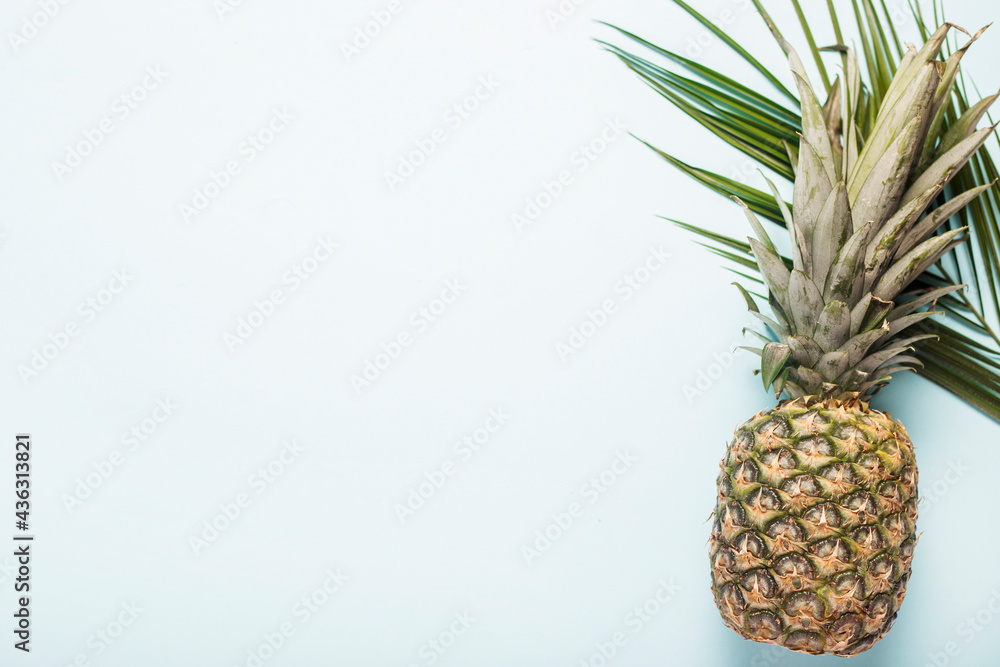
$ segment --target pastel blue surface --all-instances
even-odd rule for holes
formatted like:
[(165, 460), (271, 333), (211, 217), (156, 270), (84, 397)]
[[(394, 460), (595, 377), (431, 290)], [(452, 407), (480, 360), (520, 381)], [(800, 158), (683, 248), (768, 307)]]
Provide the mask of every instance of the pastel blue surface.
[[(136, 666), (596, 665), (787, 666), (835, 663), (743, 641), (721, 624), (709, 590), (707, 546), (718, 462), (735, 425), (770, 404), (746, 355), (731, 356), (749, 319), (722, 263), (658, 215), (743, 234), (745, 223), (738, 207), (685, 179), (632, 137), (630, 132), (684, 159), (757, 184), (752, 166), (670, 107), (592, 40), (614, 36), (593, 18), (615, 23), (765, 89), (726, 49), (669, 2), (594, 0), (408, 0), (355, 3), (184, 0), (156, 5), (110, 0), (66, 4), (12, 0), (4, 10), (3, 82), (0, 220), (0, 330), (6, 362), (0, 377), (1, 439), (26, 431), (33, 436), (33, 636), (30, 656), (14, 650), (10, 634), (0, 649), (1, 664)], [(852, 666), (1000, 665), (1000, 537), (992, 523), (1000, 458), (1000, 426), (920, 378), (902, 377), (878, 397), (878, 405), (903, 421), (916, 445), (923, 493), (913, 579), (894, 631)], [(780, 75), (788, 69), (748, 1), (709, 0), (697, 6)], [(996, 90), (1000, 37), (987, 32), (965, 61), (982, 91)], [(971, 30), (999, 17), (990, 2), (948, 0), (949, 19)], [(0, 555), (0, 609), (14, 613), (13, 558)], [(795, 16), (785, 3), (769, 2), (780, 25), (794, 35)], [(0, 489), (13, 489), (13, 456), (0, 462)], [(917, 39), (910, 20), (900, 18), (900, 34)]]

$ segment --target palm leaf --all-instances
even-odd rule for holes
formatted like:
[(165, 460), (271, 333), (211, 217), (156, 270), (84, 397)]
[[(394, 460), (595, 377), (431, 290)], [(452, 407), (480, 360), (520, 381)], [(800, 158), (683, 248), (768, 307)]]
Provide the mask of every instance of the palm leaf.
[[(947, 321), (925, 320), (915, 326), (915, 334), (933, 334), (936, 338), (922, 343), (915, 351), (917, 372), (1000, 422), (1000, 261), (1000, 174), (990, 153), (980, 149), (958, 173), (936, 202), (937, 207), (955, 194), (985, 185), (985, 191), (943, 226), (939, 234), (968, 226), (971, 242), (965, 247), (958, 247), (916, 279), (910, 289), (916, 292), (964, 284), (971, 286), (939, 298), (936, 306), (949, 314)], [(802, 123), (797, 97), (755, 57), (681, 0), (672, 1), (707, 27), (741, 59), (766, 78), (778, 95), (752, 90), (735, 79), (655, 45), (626, 30), (612, 26), (619, 34), (666, 62), (661, 65), (607, 42), (600, 42), (656, 92), (717, 137), (782, 178), (793, 181)], [(857, 113), (854, 120), (860, 140), (865, 141), (875, 126), (875, 112), (886, 97), (894, 73), (905, 54), (884, 0), (850, 0), (849, 7), (862, 57), (863, 82), (856, 94)], [(670, 153), (646, 144), (673, 166), (716, 193), (741, 199), (754, 214), (783, 226), (787, 223), (773, 191), (765, 192), (688, 163)], [(737, 274), (760, 283), (756, 260), (749, 244), (730, 235), (675, 221), (682, 228), (701, 237), (704, 245), (739, 268)], [(969, 108), (966, 77), (960, 70), (940, 112), (942, 129), (952, 126)], [(802, 3), (791, 0), (799, 25), (827, 92), (834, 87)], [(833, 0), (826, 0), (826, 17), (838, 44), (844, 44), (843, 26)], [(919, 4), (911, 5), (923, 42), (932, 35)], [(752, 0), (773, 33), (782, 35), (759, 0)], [(944, 21), (935, 3), (933, 10), (935, 26)], [(841, 49), (841, 63), (847, 68), (847, 54)], [(669, 68), (669, 64), (684, 70), (686, 77)], [(775, 96), (789, 104), (776, 103)]]
[(698, 21), (747, 62), (770, 82), (786, 97), (791, 100), (795, 100), (795, 96), (782, 83), (775, 75), (768, 70), (723, 30), (681, 0), (672, 0), (679, 6)]

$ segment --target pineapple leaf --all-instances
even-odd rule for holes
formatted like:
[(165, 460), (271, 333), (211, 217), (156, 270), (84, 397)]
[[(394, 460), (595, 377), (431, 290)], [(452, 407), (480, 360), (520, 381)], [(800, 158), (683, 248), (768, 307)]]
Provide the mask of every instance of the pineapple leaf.
[(742, 207), (747, 219), (759, 241), (774, 255), (778, 255), (778, 251), (766, 232), (758, 219), (746, 204), (737, 196), (731, 197)]
[(842, 180), (831, 192), (818, 215), (812, 237), (811, 251), (813, 259), (813, 265), (811, 275), (820, 286), (825, 285), (831, 266), (835, 260), (839, 251), (854, 231), (847, 190)]
[(820, 347), (826, 352), (834, 351), (839, 348), (839, 341), (847, 339), (851, 326), (851, 311), (843, 301), (830, 301), (823, 309), (818, 319), (813, 338)]
[(834, 185), (829, 179), (820, 157), (807, 139), (802, 138), (799, 149), (799, 159), (797, 171), (797, 181), (800, 185), (793, 191), (793, 218), (798, 221), (803, 221), (802, 234), (803, 242), (811, 249), (813, 244), (814, 224), (810, 224), (819, 218), (822, 210), (830, 196)]
[(755, 313), (759, 313), (760, 311), (753, 298), (741, 284), (734, 282), (733, 285), (737, 287), (741, 294), (744, 298), (749, 312)]
[[(947, 131), (941, 138), (939, 146), (937, 146), (935, 154), (939, 156), (954, 148), (958, 143), (972, 134), (976, 127), (1000, 94), (999, 93), (982, 99), (971, 107), (949, 127)], [(929, 140), (937, 137), (929, 135)]]
[(755, 239), (749, 239), (753, 252), (762, 275), (771, 295), (775, 298), (784, 311), (788, 312), (788, 291), (790, 276), (789, 270), (779, 256)]
[(812, 338), (807, 336), (795, 336), (789, 338), (788, 344), (792, 351), (792, 361), (798, 365), (814, 366), (819, 360), (823, 356), (824, 352)]
[(915, 180), (903, 196), (902, 202), (905, 203), (916, 197), (922, 192), (937, 183), (947, 183), (968, 161), (974, 152), (978, 150), (993, 132), (996, 126), (992, 126), (975, 132), (942, 155)]
[(919, 243), (925, 240), (944, 223), (982, 193), (993, 186), (993, 184), (986, 184), (962, 193), (947, 201), (918, 222), (896, 250), (896, 254), (904, 254), (909, 252)]
[(887, 334), (889, 329), (888, 324), (885, 327), (869, 331), (853, 336), (840, 350), (846, 353), (849, 359), (849, 365), (853, 367), (857, 365), (872, 346)]
[(888, 318), (890, 321), (908, 315), (923, 306), (934, 302), (950, 293), (965, 287), (965, 285), (950, 285), (950, 286), (929, 290), (921, 295), (914, 298), (895, 308)]
[(930, 317), (940, 314), (940, 311), (924, 311), (907, 315), (890, 321), (889, 328), (889, 335), (893, 336), (913, 325)]
[(865, 251), (865, 243), (873, 223), (869, 222), (863, 227), (854, 232), (840, 250), (828, 274), (824, 289), (824, 297), (826, 301), (838, 300), (853, 304), (860, 298), (859, 293), (863, 283), (863, 274), (861, 267)]
[(874, 222), (874, 229), (880, 229), (890, 213), (895, 210), (900, 197), (906, 187), (907, 180), (914, 153), (919, 147), (920, 133), (923, 123), (923, 116), (918, 112), (906, 125), (889, 146), (873, 165), (867, 179), (859, 185), (857, 193), (853, 199), (851, 207), (857, 226), (869, 221)]
[[(919, 74), (893, 107), (883, 106), (879, 113), (876, 123), (858, 159), (858, 164), (851, 175), (848, 185), (851, 196), (852, 205), (856, 203), (864, 183), (860, 180), (863, 176), (872, 172), (887, 153), (889, 164), (899, 159), (898, 153), (905, 149), (905, 157), (912, 155), (912, 148), (900, 143), (895, 129), (901, 127), (907, 128), (900, 134), (910, 132), (911, 137), (921, 126), (911, 124), (913, 119), (920, 116), (933, 93), (937, 80), (936, 70), (932, 63), (926, 62), (915, 72)], [(867, 217), (861, 216), (860, 220), (867, 221)], [(901, 79), (898, 74), (894, 81)]]
[(834, 384), (838, 378), (849, 369), (849, 356), (847, 352), (837, 350), (823, 355), (820, 359), (813, 367), (816, 372), (826, 381)]
[(789, 346), (781, 343), (772, 342), (764, 346), (762, 355), (761, 376), (765, 390), (769, 390), (772, 386), (777, 378), (784, 368), (791, 355), (791, 351)]
[(822, 294), (811, 278), (800, 270), (795, 269), (791, 273), (787, 290), (789, 307), (791, 312), (794, 333), (808, 335), (812, 333), (819, 319), (819, 315), (825, 305)]
[(900, 246), (912, 236), (908, 233), (915, 220), (936, 196), (940, 191), (940, 186), (935, 185), (899, 209), (874, 236), (867, 248), (865, 258), (865, 278), (864, 289), (870, 289), (875, 279), (882, 274), (885, 264), (891, 260)]
[(873, 296), (890, 302), (921, 273), (936, 262), (950, 248), (956, 237), (965, 232), (965, 228), (960, 228), (932, 238), (919, 245), (893, 264), (877, 283), (872, 291)]

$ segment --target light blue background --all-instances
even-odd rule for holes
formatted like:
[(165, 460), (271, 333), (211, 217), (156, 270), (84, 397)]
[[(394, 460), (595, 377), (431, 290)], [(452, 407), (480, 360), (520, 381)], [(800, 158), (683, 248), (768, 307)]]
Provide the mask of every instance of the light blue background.
[[(743, 160), (667, 105), (590, 40), (613, 35), (591, 19), (617, 23), (662, 44), (706, 63), (757, 80), (701, 28), (668, 2), (586, 0), (553, 25), (556, 0), (407, 0), (379, 36), (349, 63), (339, 46), (389, 3), (268, 2), (248, 0), (220, 17), (211, 0), (151, 4), (101, 0), (68, 2), (16, 51), (8, 37), (41, 7), (36, 1), (13, 0), (4, 5), (0, 51), (0, 182), (0, 305), (2, 438), (27, 430), (34, 436), (34, 636), (31, 656), (0, 647), (4, 665), (248, 665), (247, 654), (287, 621), (295, 630), (265, 665), (430, 665), (426, 646), (466, 611), (476, 620), (434, 665), (577, 666), (620, 630), (628, 638), (609, 665), (757, 666), (833, 663), (743, 641), (722, 625), (709, 592), (707, 545), (718, 461), (735, 424), (772, 403), (752, 374), (748, 356), (728, 357), (749, 319), (722, 263), (656, 214), (736, 232), (745, 225), (737, 207), (688, 181), (632, 138), (618, 134), (594, 161), (579, 154), (612, 120), (687, 161), (756, 179)], [(958, 625), (987, 606), (1000, 581), (994, 565), (1000, 539), (991, 523), (1000, 453), (999, 426), (923, 380), (902, 377), (878, 399), (907, 426), (917, 448), (923, 493), (942, 490), (921, 506), (920, 539), (908, 596), (893, 632), (852, 666), (925, 665), (951, 641), (961, 650), (947, 665), (1000, 665), (1000, 615), (969, 638)], [(295, 117), (201, 214), (185, 222), (179, 208), (231, 159), (244, 160), (240, 142), (267, 125), (275, 107)], [(743, 0), (698, 2), (711, 19), (731, 11), (730, 33), (777, 72), (787, 71), (761, 22)], [(439, 127), (446, 139), (406, 182), (391, 192), (383, 174)], [(996, 90), (1000, 37), (988, 32), (966, 60), (983, 91)], [(52, 167), (107, 115), (115, 118), (112, 132), (61, 182)], [(276, 288), (287, 297), (248, 341), (231, 350), (224, 337)], [(241, 493), (252, 501), (209, 547), (196, 554), (189, 540)], [(340, 249), (295, 291), (283, 276), (328, 234)], [(402, 333), (412, 342), (359, 396), (350, 378)], [(414, 516), (401, 523), (395, 506), (450, 460), (454, 472)], [(577, 502), (574, 524), (529, 566), (521, 549)], [(304, 624), (294, 607), (338, 568), (350, 579)], [(468, 461), (453, 446), (499, 407), (510, 417)], [(578, 352), (561, 360), (557, 347), (610, 299), (615, 311)], [(518, 232), (511, 218), (565, 170), (564, 188), (534, 223)], [(949, 18), (971, 30), (999, 17), (991, 2), (948, 0)], [(77, 308), (124, 268), (134, 279), (91, 321)], [(18, 370), (72, 322), (80, 332), (26, 383)], [(117, 449), (122, 464), (71, 512), (65, 498)], [(121, 439), (169, 397), (177, 409), (133, 452)], [(500, 86), (456, 127), (445, 114), (486, 76)], [(456, 279), (467, 288), (425, 329), (410, 317)], [(113, 105), (157, 65), (167, 74), (124, 119)], [(658, 594), (661, 580), (680, 588), (637, 633), (626, 615)], [(277, 458), (288, 438), (304, 448), (263, 491), (254, 471)], [(672, 255), (632, 296), (618, 282), (644, 265), (652, 249)], [(109, 646), (96, 638), (133, 601), (144, 610)], [(620, 452), (635, 459), (603, 493), (588, 485)], [(0, 558), (0, 611), (13, 613), (10, 562)], [(773, 1), (775, 19), (794, 35), (794, 15)], [(0, 477), (11, 488), (12, 454), (4, 447)]]

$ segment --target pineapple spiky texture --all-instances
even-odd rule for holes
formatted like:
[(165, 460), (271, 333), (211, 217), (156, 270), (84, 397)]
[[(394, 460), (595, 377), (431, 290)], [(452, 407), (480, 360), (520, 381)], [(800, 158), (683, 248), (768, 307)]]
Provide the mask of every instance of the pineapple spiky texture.
[(820, 103), (793, 48), (776, 34), (788, 57), (802, 104), (802, 129), (791, 209), (771, 185), (790, 234), (790, 258), (783, 257), (749, 207), (743, 207), (756, 236), (749, 240), (766, 288), (771, 317), (761, 313), (752, 294), (740, 287), (749, 309), (767, 328), (760, 354), (763, 385), (785, 399), (739, 426), (721, 464), (710, 551), (712, 590), (724, 622), (744, 637), (803, 652), (854, 655), (868, 649), (889, 630), (903, 601), (916, 539), (917, 470), (912, 443), (901, 423), (869, 406), (870, 399), (896, 373), (920, 364), (909, 352), (925, 337), (908, 335), (909, 326), (935, 315), (934, 302), (960, 285), (909, 294), (909, 284), (964, 239), (965, 229), (938, 230), (986, 187), (954, 194), (932, 209), (953, 176), (982, 145), (994, 128), (975, 129), (996, 95), (970, 107), (960, 118), (946, 118), (948, 100), (965, 47), (944, 61), (939, 56), (951, 24), (938, 29), (920, 50), (910, 46), (877, 110), (875, 123), (864, 137), (856, 120), (864, 94), (855, 57), (845, 49), (843, 83), (836, 81), (825, 104)]
[(850, 656), (870, 648), (891, 626), (904, 596), (916, 540), (917, 496), (917, 470), (912, 445), (903, 426), (889, 416), (855, 401), (794, 399), (774, 409), (765, 411), (740, 426), (722, 464), (712, 552), (712, 579), (717, 603), (725, 623), (747, 638), (776, 643), (796, 651)]

